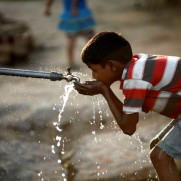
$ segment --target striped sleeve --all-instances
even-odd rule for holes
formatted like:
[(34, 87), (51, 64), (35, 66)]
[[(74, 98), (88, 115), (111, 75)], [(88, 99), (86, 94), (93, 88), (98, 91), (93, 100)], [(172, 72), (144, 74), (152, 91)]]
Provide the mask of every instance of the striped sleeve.
[(152, 88), (152, 84), (149, 83), (149, 82), (142, 80), (128, 79), (124, 81), (123, 86), (123, 93), (125, 97), (124, 101), (123, 110), (126, 113), (132, 113), (141, 112), (142, 110), (143, 103), (144, 103), (147, 92)]

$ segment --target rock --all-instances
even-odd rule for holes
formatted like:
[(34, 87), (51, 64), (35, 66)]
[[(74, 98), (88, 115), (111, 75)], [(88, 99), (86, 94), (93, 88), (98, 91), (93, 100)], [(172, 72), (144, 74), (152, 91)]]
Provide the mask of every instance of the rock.
[(8, 64), (18, 59), (19, 58), (27, 59), (33, 47), (33, 37), (31, 31), (29, 27), (25, 22), (21, 22), (13, 19), (9, 19), (5, 18), (1, 13), (0, 16), (0, 54), (4, 56), (1, 56), (0, 61), (1, 64)]
[(58, 162), (59, 159), (55, 153), (54, 155), (51, 151), (51, 146), (42, 144), (33, 143), (17, 142), (19, 141), (9, 142), (0, 141), (0, 156), (1, 160), (0, 165), (0, 180), (3, 181), (17, 181), (24, 180), (22, 181), (43, 180), (58, 180), (63, 181), (65, 177), (61, 177), (63, 173), (66, 177), (66, 171)]
[(12, 50), (12, 46), (8, 43), (7, 42), (3, 43), (0, 42), (0, 56), (1, 54), (0, 59), (0, 63), (4, 64), (11, 61)]

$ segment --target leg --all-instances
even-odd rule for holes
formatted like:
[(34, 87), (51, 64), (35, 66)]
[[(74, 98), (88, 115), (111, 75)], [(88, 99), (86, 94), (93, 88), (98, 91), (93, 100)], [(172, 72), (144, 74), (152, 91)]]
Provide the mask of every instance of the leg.
[(67, 51), (68, 58), (69, 66), (72, 66), (74, 62), (73, 63), (74, 59), (74, 51), (75, 47), (76, 37), (74, 36), (68, 36), (68, 40)]
[(163, 151), (160, 147), (157, 146), (153, 148), (150, 155), (151, 160), (156, 171), (158, 175), (159, 180), (162, 181), (180, 181), (180, 178), (178, 170), (176, 165), (174, 159)]
[(158, 137), (155, 137), (155, 138), (151, 140), (150, 145), (150, 150), (152, 150), (160, 140)]
[(161, 181), (178, 181), (180, 180), (179, 173), (177, 167), (173, 158), (176, 158), (181, 159), (181, 142), (179, 138), (181, 137), (181, 127), (180, 129), (181, 120), (172, 120), (166, 127), (151, 141), (150, 148), (151, 150), (150, 157), (154, 167), (160, 180)]

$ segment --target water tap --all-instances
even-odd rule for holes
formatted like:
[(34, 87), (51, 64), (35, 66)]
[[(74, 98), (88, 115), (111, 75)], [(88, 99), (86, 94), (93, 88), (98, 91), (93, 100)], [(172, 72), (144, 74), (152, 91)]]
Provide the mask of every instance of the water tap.
[(71, 71), (71, 67), (68, 67), (67, 70), (67, 74), (63, 74), (62, 79), (64, 79), (68, 82), (75, 81), (76, 82), (80, 82), (80, 78), (76, 76), (72, 75)]

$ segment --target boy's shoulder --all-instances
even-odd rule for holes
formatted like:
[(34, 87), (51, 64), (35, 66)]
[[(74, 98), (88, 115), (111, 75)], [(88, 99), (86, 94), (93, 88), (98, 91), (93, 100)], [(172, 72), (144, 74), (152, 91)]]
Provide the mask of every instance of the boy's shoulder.
[(153, 55), (140, 53), (135, 55), (134, 55), (132, 59), (126, 66), (124, 71), (123, 72), (122, 79), (144, 80), (150, 82), (151, 77), (155, 76), (159, 76), (160, 74), (164, 74), (164, 73), (166, 69), (168, 73), (171, 73), (171, 68), (176, 69), (177, 66), (181, 66), (181, 58), (176, 56), (158, 55)]
[(133, 54), (133, 58), (137, 58), (137, 61), (152, 60), (157, 61), (161, 61), (174, 60), (181, 59), (181, 57), (177, 56), (165, 55), (153, 54), (139, 53), (134, 55)]
[[(148, 86), (156, 86), (160, 82), (168, 83), (167, 82), (172, 78), (175, 74), (181, 76), (181, 58), (176, 56), (156, 55), (152, 55), (140, 53), (133, 56), (132, 60), (128, 63), (123, 71), (122, 75), (121, 84), (121, 89), (125, 89), (124, 88), (123, 84), (128, 86), (128, 82), (130, 87), (130, 85), (139, 86), (137, 85), (143, 86), (147, 85)], [(160, 87), (161, 86), (157, 87), (160, 88)]]

